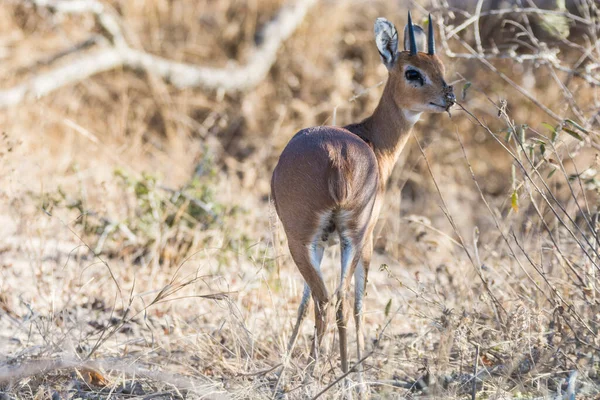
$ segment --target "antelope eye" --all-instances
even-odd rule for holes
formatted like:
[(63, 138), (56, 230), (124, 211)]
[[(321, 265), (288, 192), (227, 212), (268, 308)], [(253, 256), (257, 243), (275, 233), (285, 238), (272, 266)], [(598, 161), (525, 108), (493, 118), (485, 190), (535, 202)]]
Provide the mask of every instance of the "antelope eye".
[(409, 81), (416, 81), (420, 83), (420, 85), (423, 85), (423, 78), (421, 74), (418, 71), (414, 70), (407, 70), (405, 74), (406, 79)]

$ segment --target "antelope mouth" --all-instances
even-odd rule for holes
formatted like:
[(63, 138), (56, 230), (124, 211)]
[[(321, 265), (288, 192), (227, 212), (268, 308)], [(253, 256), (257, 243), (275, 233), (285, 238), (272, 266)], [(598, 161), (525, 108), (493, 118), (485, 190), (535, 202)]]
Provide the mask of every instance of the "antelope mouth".
[(428, 103), (445, 111), (447, 111), (454, 105), (454, 101), (447, 101), (445, 105), (441, 105), (433, 102)]
[(445, 110), (451, 106), (451, 104), (449, 105), (441, 105), (436, 103), (430, 102), (429, 104), (442, 109)]

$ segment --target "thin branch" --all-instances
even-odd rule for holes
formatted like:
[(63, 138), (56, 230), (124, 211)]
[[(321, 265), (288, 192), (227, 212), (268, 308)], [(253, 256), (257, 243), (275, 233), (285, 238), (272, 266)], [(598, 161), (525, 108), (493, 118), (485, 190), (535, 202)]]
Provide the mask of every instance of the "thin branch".
[[(527, 61), (542, 62), (546, 62), (552, 65), (556, 69), (573, 75), (583, 79), (588, 83), (595, 86), (600, 86), (600, 77), (584, 72), (576, 70), (560, 65), (556, 56), (558, 52), (557, 50), (551, 49), (532, 54), (520, 54), (513, 50), (509, 50), (502, 53), (455, 53), (448, 49), (445, 54), (451, 58), (474, 59), (483, 60), (511, 59), (519, 63)], [(600, 67), (594, 63), (593, 66)]]
[(113, 10), (107, 9), (105, 5), (98, 1), (94, 0), (72, 0), (68, 1), (62, 0), (26, 0), (30, 3), (37, 7), (47, 8), (49, 11), (60, 14), (85, 14), (90, 13), (94, 15), (97, 22), (115, 46), (127, 46), (126, 42), (122, 33), (121, 27), (116, 14)]
[(312, 396), (311, 400), (315, 400), (317, 399), (338, 383), (345, 378), (351, 373), (356, 371), (358, 367), (374, 354), (375, 351), (384, 334), (384, 333), (391, 323), (394, 317), (400, 309), (400, 306), (396, 311), (388, 320), (382, 328), (378, 335), (373, 344), (373, 349), (367, 354), (363, 357), (345, 373), (340, 376), (323, 389), (313, 397)]
[(474, 33), (475, 31), (475, 37), (476, 47), (479, 53), (483, 53), (483, 49), (481, 39), (480, 32), (480, 28), (479, 24), (480, 20), (482, 6), (483, 4), (483, 0), (478, 0), (474, 17), (475, 19), (475, 28)]
[(48, 7), (55, 12), (68, 13), (77, 13), (90, 12), (95, 14), (100, 25), (108, 32), (113, 46), (95, 51), (70, 63), (34, 77), (14, 87), (0, 91), (0, 108), (12, 106), (27, 100), (40, 98), (62, 87), (79, 82), (97, 74), (121, 67), (139, 70), (158, 76), (180, 89), (195, 87), (202, 87), (206, 89), (220, 89), (228, 91), (238, 91), (251, 89), (262, 81), (276, 60), (277, 53), (284, 41), (288, 39), (298, 27), (310, 9), (316, 4), (318, 0), (299, 0), (294, 5), (282, 7), (277, 16), (263, 28), (261, 35), (264, 39), (256, 48), (245, 65), (221, 68), (204, 67), (191, 64), (178, 62), (131, 48), (126, 44), (120, 29), (120, 24), (112, 14), (106, 11), (103, 5), (94, 1), (64, 1), (34, 0), (35, 5)]
[(489, 283), (484, 277), (481, 271), (481, 265), (478, 265), (476, 261), (469, 251), (452, 216), (438, 184), (428, 159), (418, 139), (412, 130), (412, 134), (422, 155), (439, 197), (442, 203), (441, 209), (452, 227), (468, 258), (475, 270), (482, 283), (484, 288), (490, 297), (491, 298), (493, 307), (500, 326), (504, 326), (504, 321), (500, 313), (501, 310), (505, 316), (509, 316), (506, 310), (498, 300), (491, 290)]
[(476, 349), (474, 365), (473, 381), (472, 386), (471, 398), (472, 400), (476, 400), (477, 386), (478, 365), (479, 356), (480, 348), (479, 344), (476, 344)]
[[(534, 36), (529, 23), (528, 14), (549, 15), (562, 16), (582, 24), (594, 26), (594, 22), (589, 18), (580, 17), (566, 12), (533, 8), (516, 8), (486, 11), (482, 12), (478, 1), (475, 15), (465, 14), (467, 18), (464, 22), (455, 27), (451, 26), (441, 28), (442, 43), (447, 56), (453, 58), (476, 59), (480, 60), (511, 59), (520, 63), (527, 61), (549, 63), (556, 69), (581, 78), (591, 85), (600, 86), (600, 76), (592, 73), (591, 71), (600, 67), (597, 60), (591, 54), (593, 47), (586, 48), (563, 39), (563, 43), (578, 48), (584, 52), (577, 64), (571, 68), (563, 66), (557, 56), (559, 49), (550, 49)], [(518, 25), (530, 38), (536, 46), (533, 54), (519, 54), (513, 48), (500, 53), (496, 47), (490, 52), (485, 52), (481, 45), (479, 26), (480, 17), (494, 15), (501, 16), (505, 14), (521, 14), (528, 28), (518, 24), (514, 21), (508, 20), (506, 22)], [(468, 48), (469, 53), (454, 53), (447, 44), (447, 37), (456, 37), (465, 47), (469, 46), (457, 35), (462, 31), (474, 23), (475, 45), (477, 51)], [(581, 71), (576, 68), (582, 61), (589, 57), (592, 62), (586, 66), (585, 71)]]
[[(528, 173), (524, 164), (505, 144), (500, 141), (487, 125), (482, 122), (479, 118), (461, 104), (456, 104), (464, 111), (496, 141), (511, 157), (517, 164), (522, 172), (524, 177), (528, 180), (550, 209), (557, 219), (575, 241), (596, 269), (600, 270), (600, 266), (595, 262), (593, 257), (588, 253), (585, 246), (559, 215), (557, 211), (550, 201), (545, 193), (536, 183), (532, 176)], [(572, 224), (577, 228), (582, 235), (584, 239), (593, 251), (595, 251), (594, 247), (580, 229), (558, 200), (554, 195), (532, 163), (530, 159), (526, 157), (533, 169), (533, 172), (539, 177), (541, 182), (553, 201), (567, 217)], [(552, 235), (540, 212), (539, 215), (549, 234), (552, 240)], [(509, 125), (508, 116), (503, 113)], [(597, 253), (593, 254), (598, 257)], [(558, 244), (554, 243), (558, 247)]]
[[(512, 257), (517, 263), (520, 268), (527, 277), (538, 290), (545, 295), (545, 296), (550, 303), (554, 303), (554, 300), (547, 295), (539, 286), (529, 273), (524, 267), (520, 260), (515, 253), (499, 221), (488, 202), (477, 180), (473, 169), (465, 149), (461, 137), (456, 129), (455, 135), (460, 146), (472, 179), (476, 187), (482, 201), (488, 210), (492, 218), (497, 229), (508, 248)], [(537, 269), (536, 270), (550, 287), (550, 283), (546, 279), (544, 274)]]
[[(507, 75), (500, 71), (493, 65), (479, 54), (467, 43), (454, 34), (454, 36), (471, 54), (488, 68), (494, 72), (502, 79), (520, 93), (527, 98), (547, 114), (554, 119), (559, 122), (565, 119), (543, 104), (531, 95), (528, 91), (524, 89), (507, 76)], [(447, 52), (453, 53), (448, 49)]]
[(0, 90), (0, 108), (16, 105), (28, 99), (36, 99), (44, 96), (64, 86), (79, 82), (93, 75), (114, 69), (122, 65), (122, 57), (117, 49), (107, 49), (98, 51), (92, 55), (81, 58), (70, 63), (34, 77), (23, 83), (9, 89)]
[(524, 14), (531, 13), (529, 14), (549, 15), (566, 17), (585, 25), (594, 25), (592, 21), (588, 19), (566, 12), (534, 8), (508, 8), (504, 9), (492, 10), (479, 13), (470, 17), (462, 23), (447, 33), (451, 36), (458, 33), (479, 20), (479, 16), (487, 16), (494, 15), (501, 16), (507, 14)]

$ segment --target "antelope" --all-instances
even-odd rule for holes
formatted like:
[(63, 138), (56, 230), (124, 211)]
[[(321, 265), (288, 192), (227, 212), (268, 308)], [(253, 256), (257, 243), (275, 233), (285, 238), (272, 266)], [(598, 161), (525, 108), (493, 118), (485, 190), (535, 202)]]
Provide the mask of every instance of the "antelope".
[[(353, 275), (355, 288), (354, 315), (357, 340), (357, 360), (361, 359), (364, 340), (362, 333), (362, 313), (369, 266), (373, 250), (373, 231), (380, 212), (388, 178), (409, 137), (409, 133), (423, 112), (438, 113), (448, 111), (455, 101), (454, 89), (444, 81), (444, 65), (435, 53), (434, 30), (430, 14), (427, 39), (422, 28), (413, 24), (409, 11), (407, 24), (404, 30), (404, 51), (398, 51), (398, 34), (394, 25), (384, 18), (378, 18), (374, 25), (375, 42), (382, 61), (388, 70), (388, 79), (379, 103), (372, 115), (360, 122), (343, 127), (321, 126), (300, 130), (289, 142), (282, 153), (272, 175), (271, 187), (274, 204), (285, 231), (291, 255), (305, 282), (296, 322), (287, 348), (289, 356), (293, 350), (300, 326), (305, 318), (311, 296), (315, 303), (315, 331), (311, 351), (311, 374), (317, 361), (319, 348), (328, 322), (326, 309), (331, 300), (320, 267), (325, 248), (333, 244), (334, 234), (338, 236), (341, 249), (341, 276), (339, 285), (334, 293), (337, 297), (336, 321), (339, 332), (341, 368), (344, 373), (348, 372), (346, 294)], [(357, 368), (359, 383), (362, 379), (360, 364)]]

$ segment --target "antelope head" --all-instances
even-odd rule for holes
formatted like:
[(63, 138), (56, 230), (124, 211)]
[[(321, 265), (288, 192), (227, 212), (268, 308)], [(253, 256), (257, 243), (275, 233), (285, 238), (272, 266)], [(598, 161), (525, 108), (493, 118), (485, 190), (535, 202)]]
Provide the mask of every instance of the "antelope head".
[(404, 51), (398, 51), (398, 33), (393, 24), (384, 18), (377, 18), (374, 28), (376, 43), (383, 62), (389, 72), (388, 86), (395, 104), (398, 108), (416, 113), (427, 112), (437, 113), (447, 111), (455, 103), (455, 97), (452, 86), (448, 85), (444, 79), (445, 68), (435, 51), (434, 28), (429, 14), (428, 33), (427, 37), (420, 26), (412, 24), (411, 16), (409, 11), (408, 16), (408, 22), (404, 30)]

